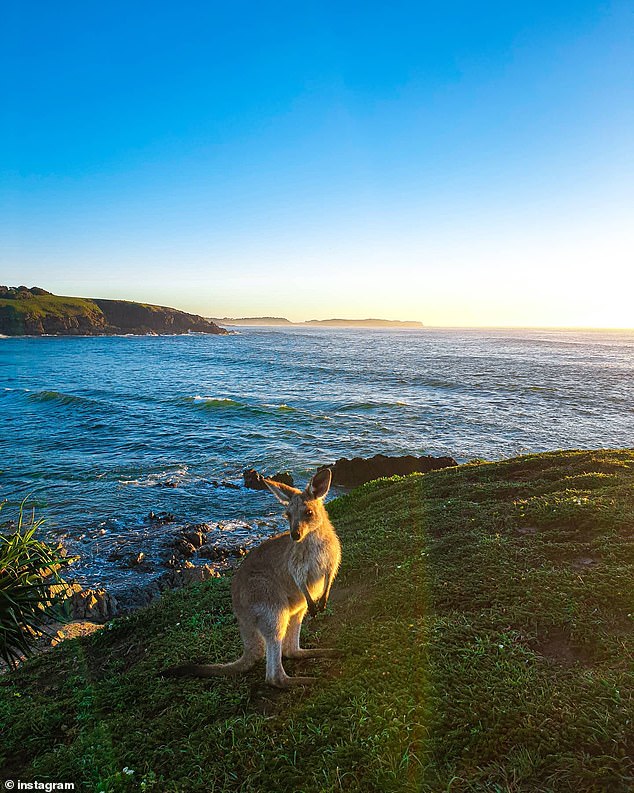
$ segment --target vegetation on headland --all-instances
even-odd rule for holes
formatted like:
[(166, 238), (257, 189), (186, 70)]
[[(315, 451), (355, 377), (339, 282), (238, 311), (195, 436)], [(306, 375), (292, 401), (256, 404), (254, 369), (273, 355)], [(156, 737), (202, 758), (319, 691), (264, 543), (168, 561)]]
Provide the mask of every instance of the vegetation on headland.
[(194, 659), (231, 660), (240, 652), (240, 642), (230, 605), (227, 577), (177, 592), (86, 639), (68, 641), (6, 676), (0, 689), (3, 773), (9, 778), (67, 780), (88, 791), (363, 791), (628, 791), (634, 781), (634, 450), (548, 453), (372, 482), (328, 505), (343, 544), (344, 562), (327, 614), (308, 624), (304, 642), (341, 648), (342, 659), (287, 663), (289, 673), (318, 675), (316, 686), (281, 693), (263, 686), (263, 667), (236, 679), (182, 680), (161, 679), (161, 668)]
[(164, 334), (195, 332), (219, 334), (228, 332), (200, 316), (165, 307), (129, 301), (57, 296), (37, 287), (12, 287), (0, 286), (0, 334), (11, 335), (69, 335)]

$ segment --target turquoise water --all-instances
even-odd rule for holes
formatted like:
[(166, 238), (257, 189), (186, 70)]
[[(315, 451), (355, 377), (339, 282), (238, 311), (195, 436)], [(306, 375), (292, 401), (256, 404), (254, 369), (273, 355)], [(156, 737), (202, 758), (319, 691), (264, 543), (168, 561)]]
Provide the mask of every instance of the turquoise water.
[(242, 328), (239, 334), (224, 337), (208, 336), (67, 338), (0, 338), (1, 496), (13, 503), (28, 495), (47, 519), (48, 532), (86, 543), (82, 570), (90, 581), (105, 575), (103, 559), (110, 542), (149, 530), (144, 519), (150, 510), (173, 512), (183, 523), (243, 518), (273, 526), (280, 510), (266, 493), (213, 487), (213, 479), (240, 482), (242, 469), (291, 470), (301, 481), (318, 465), (343, 456), (386, 454), (449, 454), (462, 461), (475, 457), (497, 459), (521, 453), (559, 448), (625, 447), (634, 445), (634, 332), (458, 330), (389, 331), (382, 330)]

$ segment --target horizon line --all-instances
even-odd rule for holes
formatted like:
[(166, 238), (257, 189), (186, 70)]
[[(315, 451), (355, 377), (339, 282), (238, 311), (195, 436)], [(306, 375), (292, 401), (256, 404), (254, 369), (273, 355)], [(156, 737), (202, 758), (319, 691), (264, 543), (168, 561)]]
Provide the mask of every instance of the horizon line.
[[(399, 330), (409, 331), (432, 330), (467, 330), (471, 329), (476, 330), (577, 330), (600, 331), (634, 331), (634, 327), (608, 326), (564, 325), (428, 325), (420, 321), (423, 326), (422, 328), (401, 328)], [(275, 326), (271, 325), (254, 323), (244, 327), (287, 327), (284, 325)], [(303, 325), (314, 320), (295, 321), (288, 321), (291, 326)], [(390, 320), (383, 318), (375, 318), (385, 321), (405, 322), (418, 320)], [(392, 330), (400, 328), (378, 328), (363, 328), (370, 330)], [(215, 322), (220, 320), (216, 318), (210, 318)], [(351, 319), (352, 322), (365, 320), (357, 320)], [(233, 319), (247, 319), (237, 317)], [(308, 324), (307, 327), (315, 327)], [(334, 328), (326, 328), (331, 330)]]

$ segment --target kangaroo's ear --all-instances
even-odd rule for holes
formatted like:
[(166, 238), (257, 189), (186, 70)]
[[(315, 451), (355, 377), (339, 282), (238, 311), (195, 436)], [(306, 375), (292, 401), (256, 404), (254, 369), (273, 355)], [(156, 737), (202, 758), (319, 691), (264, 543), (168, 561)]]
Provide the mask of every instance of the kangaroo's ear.
[(282, 504), (286, 505), (289, 503), (292, 496), (301, 492), (301, 491), (291, 486), (272, 480), (263, 477), (262, 480), (270, 491)]
[(324, 498), (328, 492), (331, 484), (332, 476), (332, 471), (328, 468), (324, 468), (317, 472), (312, 478), (306, 487), (306, 493), (310, 498), (315, 499)]

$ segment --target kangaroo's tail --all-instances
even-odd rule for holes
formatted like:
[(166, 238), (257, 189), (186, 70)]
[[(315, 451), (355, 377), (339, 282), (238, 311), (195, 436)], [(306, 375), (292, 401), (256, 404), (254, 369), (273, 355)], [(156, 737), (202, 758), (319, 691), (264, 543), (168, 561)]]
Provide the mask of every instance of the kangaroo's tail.
[(224, 664), (200, 664), (188, 663), (171, 667), (161, 671), (160, 675), (164, 677), (200, 677), (202, 678), (233, 675), (249, 670), (254, 664), (256, 659), (243, 655), (242, 657), (233, 662)]

